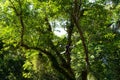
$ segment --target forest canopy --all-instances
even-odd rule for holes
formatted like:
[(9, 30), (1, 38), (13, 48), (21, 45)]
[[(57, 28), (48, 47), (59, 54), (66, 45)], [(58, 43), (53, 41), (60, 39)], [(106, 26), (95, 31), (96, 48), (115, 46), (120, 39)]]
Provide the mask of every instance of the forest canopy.
[(120, 80), (120, 40), (120, 0), (0, 0), (0, 80)]

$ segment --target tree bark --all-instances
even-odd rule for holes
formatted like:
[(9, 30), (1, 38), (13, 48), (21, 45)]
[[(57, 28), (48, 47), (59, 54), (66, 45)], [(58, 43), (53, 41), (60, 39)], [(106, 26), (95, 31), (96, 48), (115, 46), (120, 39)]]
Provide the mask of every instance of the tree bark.
[[(89, 62), (88, 51), (88, 47), (86, 46), (85, 39), (83, 32), (83, 30), (82, 30), (79, 22), (81, 17), (82, 17), (83, 13), (83, 12), (80, 11), (81, 6), (82, 4), (82, 0), (78, 1), (79, 0), (74, 0), (74, 4), (73, 15), (74, 22), (78, 31), (82, 41), (82, 44), (84, 49), (85, 57), (86, 67), (84, 71), (82, 71), (82, 75), (80, 76), (82, 76), (82, 80), (87, 80), (87, 76), (89, 68), (90, 63)], [(78, 4), (79, 2), (80, 4), (81, 5)], [(82, 13), (82, 14), (81, 15), (81, 13)]]

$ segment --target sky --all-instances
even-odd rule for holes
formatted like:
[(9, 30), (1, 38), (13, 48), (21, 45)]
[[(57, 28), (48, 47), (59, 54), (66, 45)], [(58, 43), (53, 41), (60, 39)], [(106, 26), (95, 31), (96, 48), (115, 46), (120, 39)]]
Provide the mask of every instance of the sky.
[(63, 29), (65, 28), (60, 27), (56, 27), (54, 31), (54, 34), (58, 36), (59, 37), (60, 37), (67, 34), (67, 32)]
[(92, 3), (96, 1), (94, 0), (89, 0), (89, 2), (93, 2)]
[(63, 26), (67, 25), (66, 24), (66, 21), (61, 21), (63, 22), (59, 21), (55, 20), (57, 21), (52, 22), (54, 23), (51, 22), (51, 25), (54, 26), (56, 26), (52, 28), (53, 31), (56, 36), (60, 37), (67, 34), (67, 33)]

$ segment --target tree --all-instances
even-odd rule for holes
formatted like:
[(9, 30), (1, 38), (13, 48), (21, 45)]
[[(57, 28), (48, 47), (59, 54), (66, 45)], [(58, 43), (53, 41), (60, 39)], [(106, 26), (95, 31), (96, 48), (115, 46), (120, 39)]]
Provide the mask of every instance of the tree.
[[(1, 32), (0, 39), (2, 40), (0, 44), (3, 44), (0, 49), (1, 49), (1, 55), (5, 55), (3, 60), (7, 65), (4, 70), (8, 68), (8, 65), (15, 64), (9, 68), (11, 74), (15, 80), (19, 78), (22, 79), (31, 79), (35, 80), (42, 79), (49, 80), (53, 79), (64, 80), (87, 80), (87, 78), (91, 79), (109, 80), (117, 79), (119, 80), (119, 76), (117, 70), (119, 70), (119, 33), (114, 33), (108, 26), (108, 24), (111, 24), (112, 20), (117, 21), (119, 18), (118, 13), (119, 15), (119, 4), (116, 4), (116, 1), (110, 0), (112, 1), (104, 0), (96, 0), (95, 2), (91, 2), (88, 0), (61, 0), (57, 1), (53, 0), (3, 0), (0, 2), (1, 6), (0, 5), (1, 13), (0, 12), (1, 19), (0, 26)], [(54, 32), (57, 27), (60, 27), (66, 31), (66, 34), (60, 37), (56, 36)], [(15, 74), (18, 68), (20, 70), (17, 75)], [(0, 65), (3, 70), (4, 63)], [(5, 49), (9, 54), (4, 54)], [(4, 72), (6, 78), (8, 72)], [(21, 65), (16, 66), (18, 62)], [(111, 75), (115, 77), (108, 77)], [(114, 66), (117, 62), (118, 65)], [(9, 57), (13, 57), (10, 60)]]

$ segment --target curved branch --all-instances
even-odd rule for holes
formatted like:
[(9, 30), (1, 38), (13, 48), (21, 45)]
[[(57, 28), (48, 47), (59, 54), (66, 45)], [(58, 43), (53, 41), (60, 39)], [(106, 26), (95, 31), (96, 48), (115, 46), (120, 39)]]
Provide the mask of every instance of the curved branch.
[(38, 47), (31, 47), (25, 44), (22, 44), (21, 46), (27, 49), (32, 49), (37, 50), (47, 55), (47, 56), (50, 60), (52, 62), (52, 66), (59, 72), (63, 74), (63, 77), (64, 75), (67, 79), (68, 80), (74, 80), (74, 78), (67, 72), (66, 71), (64, 68), (60, 67), (60, 65), (59, 65), (57, 60), (55, 56), (51, 53), (45, 50)]

